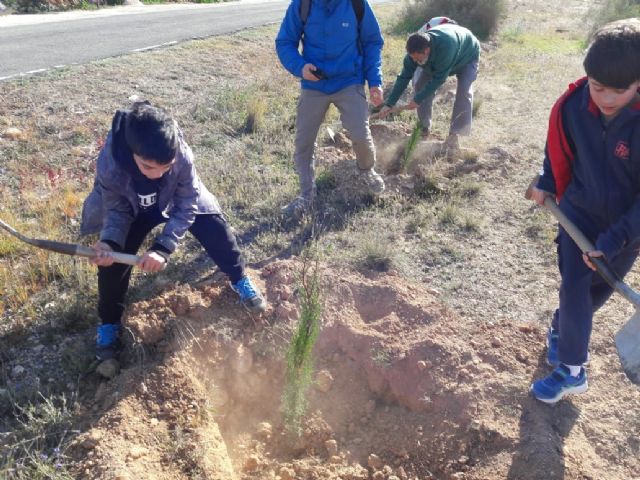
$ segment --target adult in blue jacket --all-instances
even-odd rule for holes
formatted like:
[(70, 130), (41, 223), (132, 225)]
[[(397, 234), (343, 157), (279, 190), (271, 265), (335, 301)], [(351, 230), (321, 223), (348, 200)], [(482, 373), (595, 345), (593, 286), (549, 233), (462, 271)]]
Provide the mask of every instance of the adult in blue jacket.
[[(301, 78), (301, 93), (298, 101), (294, 158), (300, 179), (301, 195), (285, 208), (286, 213), (298, 216), (307, 211), (312, 204), (315, 196), (314, 167), (314, 151), (316, 137), (329, 105), (333, 103), (339, 110), (343, 126), (349, 131), (361, 176), (374, 195), (384, 192), (384, 180), (375, 170), (375, 149), (368, 122), (368, 107), (364, 88), (365, 80), (368, 84), (372, 104), (381, 105), (383, 99), (381, 65), (381, 51), (384, 43), (378, 23), (370, 6), (366, 0), (362, 0), (363, 12), (362, 18), (358, 21), (353, 0), (310, 0), (310, 7), (306, 21), (301, 15), (301, 0), (292, 0), (285, 15), (275, 42), (277, 53), (282, 64), (290, 73)], [(302, 52), (298, 48), (302, 41)]]

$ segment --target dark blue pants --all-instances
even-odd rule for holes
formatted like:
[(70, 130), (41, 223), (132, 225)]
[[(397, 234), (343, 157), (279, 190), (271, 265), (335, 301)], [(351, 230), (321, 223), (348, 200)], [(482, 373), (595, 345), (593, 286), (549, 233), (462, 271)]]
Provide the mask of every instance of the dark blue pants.
[[(189, 230), (200, 243), (213, 261), (228, 277), (233, 284), (244, 277), (244, 260), (237, 243), (236, 239), (227, 222), (221, 215), (204, 214), (198, 215)], [(108, 267), (98, 267), (98, 315), (103, 323), (119, 323), (124, 310), (125, 298), (128, 289), (132, 267), (127, 265), (115, 263)], [(167, 220), (156, 210), (138, 216), (131, 225), (123, 252), (133, 254), (137, 253), (145, 238), (152, 229)]]
[[(562, 227), (556, 240), (558, 247), (558, 263), (561, 276), (561, 284), (559, 294), (559, 307), (554, 314), (552, 325), (554, 329), (559, 330), (559, 342), (558, 349), (559, 359), (562, 363), (570, 365), (581, 365), (587, 361), (588, 348), (592, 327), (593, 314), (606, 302), (613, 292), (612, 288), (604, 281), (600, 275), (587, 267), (582, 258), (582, 252), (569, 236)], [(627, 247), (615, 257), (608, 260), (609, 265), (620, 277), (624, 277), (631, 268), (638, 255), (638, 243)]]

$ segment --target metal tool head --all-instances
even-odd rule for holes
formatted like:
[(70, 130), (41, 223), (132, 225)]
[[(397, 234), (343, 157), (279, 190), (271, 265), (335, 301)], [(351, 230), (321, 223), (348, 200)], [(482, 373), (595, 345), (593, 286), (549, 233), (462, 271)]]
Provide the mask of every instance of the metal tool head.
[(640, 386), (640, 311), (636, 310), (636, 312), (618, 332), (615, 336), (615, 342), (616, 346), (623, 370), (632, 383)]

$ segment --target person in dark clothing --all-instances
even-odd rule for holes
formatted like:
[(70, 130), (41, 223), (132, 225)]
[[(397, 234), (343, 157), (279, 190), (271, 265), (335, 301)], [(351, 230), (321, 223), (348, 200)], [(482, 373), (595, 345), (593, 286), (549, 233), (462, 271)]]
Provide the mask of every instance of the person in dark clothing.
[(136, 253), (151, 230), (159, 224), (166, 224), (151, 246), (142, 256), (137, 267), (146, 272), (157, 272), (163, 269), (188, 229), (197, 238), (211, 258), (230, 279), (233, 290), (237, 292), (243, 305), (257, 313), (266, 308), (265, 300), (245, 272), (244, 260), (234, 236), (222, 214), (217, 200), (200, 181), (194, 165), (193, 154), (176, 122), (161, 109), (139, 101), (129, 110), (117, 111), (113, 117), (112, 128), (98, 157), (96, 177), (93, 190), (84, 202), (82, 215), (81, 234), (100, 233), (100, 240), (93, 246), (98, 255), (91, 261), (98, 266), (98, 313), (102, 323), (97, 330), (97, 358), (102, 361), (117, 357), (120, 346), (120, 324), (132, 267), (114, 262), (110, 252)]
[(536, 399), (553, 404), (568, 394), (585, 392), (588, 387), (584, 365), (587, 361), (593, 313), (605, 303), (612, 293), (612, 288), (596, 273), (590, 257), (604, 257), (621, 278), (628, 273), (637, 257), (640, 240), (640, 57), (640, 20), (629, 19), (605, 25), (596, 33), (583, 62), (587, 76), (575, 82), (553, 107), (549, 124), (543, 171), (533, 191), (533, 200), (542, 205), (546, 197), (554, 197), (561, 209), (595, 245), (595, 250), (584, 255), (562, 227), (556, 240), (561, 281), (559, 296), (559, 307), (555, 312), (547, 337), (547, 362), (556, 368), (550, 375), (532, 384), (531, 390)]

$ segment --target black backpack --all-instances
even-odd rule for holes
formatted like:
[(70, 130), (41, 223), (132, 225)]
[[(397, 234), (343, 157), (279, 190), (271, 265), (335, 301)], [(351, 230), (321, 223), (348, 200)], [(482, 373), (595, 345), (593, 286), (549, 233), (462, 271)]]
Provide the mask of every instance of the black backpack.
[[(364, 0), (351, 0), (352, 6), (356, 15), (358, 23), (358, 30), (359, 32), (360, 23), (364, 15)], [(312, 0), (301, 0), (300, 7), (300, 17), (304, 26), (309, 14)]]

